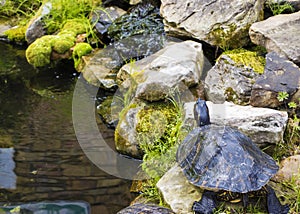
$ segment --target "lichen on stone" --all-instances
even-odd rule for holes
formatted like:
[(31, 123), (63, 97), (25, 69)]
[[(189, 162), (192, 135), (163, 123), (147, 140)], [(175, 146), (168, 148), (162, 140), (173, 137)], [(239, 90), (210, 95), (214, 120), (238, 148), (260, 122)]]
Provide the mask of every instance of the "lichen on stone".
[(251, 68), (256, 72), (260, 74), (261, 74), (264, 72), (264, 68), (266, 61), (264, 57), (258, 55), (257, 52), (247, 50), (240, 48), (241, 49), (236, 49), (223, 52), (223, 54), (229, 56), (238, 66), (241, 65), (246, 66)]

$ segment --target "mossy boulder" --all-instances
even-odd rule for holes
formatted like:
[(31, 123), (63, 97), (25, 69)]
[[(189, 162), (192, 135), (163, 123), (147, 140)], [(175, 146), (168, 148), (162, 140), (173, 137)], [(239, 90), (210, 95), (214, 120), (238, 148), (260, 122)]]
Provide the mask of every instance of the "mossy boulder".
[(176, 129), (179, 122), (178, 115), (178, 109), (170, 102), (161, 102), (147, 103), (139, 101), (134, 101), (122, 110), (119, 122), (115, 132), (115, 137), (116, 149), (121, 153), (137, 158), (142, 158), (145, 153), (151, 152), (160, 154), (165, 152), (175, 143), (178, 129)]
[(216, 63), (213, 68), (209, 70), (205, 79), (205, 92), (208, 100), (212, 101), (216, 103), (222, 103), (225, 101), (230, 101), (236, 104), (245, 105), (249, 103), (250, 98), (253, 85), (257, 79), (264, 70), (265, 62), (265, 58), (259, 55), (255, 52), (242, 49), (234, 49), (236, 50), (227, 51), (222, 54), (218, 59)]
[[(75, 45), (76, 37), (79, 34), (86, 32), (87, 26), (85, 22), (81, 20), (73, 19), (67, 21), (64, 25), (60, 32), (56, 35), (47, 35), (40, 38), (36, 40), (31, 44), (29, 46), (26, 51), (26, 57), (29, 63), (36, 67), (42, 67), (47, 65), (51, 63), (51, 58), (53, 51), (58, 54), (62, 54), (61, 58), (65, 58), (64, 54), (69, 51)], [(75, 63), (75, 67), (78, 66), (81, 57), (91, 52), (93, 48), (89, 44), (85, 43), (79, 43), (74, 47), (73, 54), (73, 58)], [(67, 54), (67, 58), (68, 57), (72, 56)]]

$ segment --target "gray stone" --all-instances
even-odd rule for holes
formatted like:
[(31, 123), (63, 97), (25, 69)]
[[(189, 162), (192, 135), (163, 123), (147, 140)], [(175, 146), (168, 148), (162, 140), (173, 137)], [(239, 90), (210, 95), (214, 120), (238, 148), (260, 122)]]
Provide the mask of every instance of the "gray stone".
[(256, 79), (259, 75), (253, 68), (240, 63), (236, 63), (229, 55), (222, 54), (212, 69), (209, 70), (205, 79), (205, 92), (207, 99), (215, 103), (222, 103), (226, 100), (227, 101), (231, 101), (237, 104), (245, 104), (249, 103), (252, 87)]
[(265, 71), (263, 75), (258, 78), (253, 86), (251, 94), (250, 104), (253, 106), (264, 107), (269, 107), (274, 108), (280, 106), (281, 104), (277, 98), (279, 92), (287, 92), (289, 95), (289, 100), (298, 100), (300, 97), (299, 91), (300, 85), (300, 71), (299, 67), (292, 62), (284, 58), (273, 52), (266, 55), (266, 62)]
[(280, 182), (289, 182), (293, 177), (298, 185), (300, 184), (299, 176), (300, 174), (300, 155), (295, 155), (287, 158), (280, 162), (280, 168), (276, 175), (275, 174), (274, 180)]
[(103, 49), (100, 49), (94, 52), (91, 57), (87, 59), (85, 64), (82, 70), (83, 76), (90, 84), (107, 89), (111, 89), (117, 87), (116, 77), (118, 70), (124, 63), (129, 61), (135, 58), (142, 58), (150, 55), (159, 50), (165, 46), (167, 42), (167, 39), (164, 35), (152, 34), (150, 35), (145, 35), (135, 36), (120, 40), (110, 45)]
[[(117, 76), (118, 80), (123, 83), (126, 79), (131, 80), (136, 84), (136, 90), (135, 97), (151, 101), (155, 101), (163, 99), (170, 96), (176, 89), (179, 92), (185, 91), (190, 87), (196, 85), (200, 80), (204, 62), (204, 58), (201, 44), (193, 41), (187, 41), (183, 42), (170, 44), (163, 49), (148, 57), (134, 63), (127, 64), (121, 68)], [(122, 85), (127, 88), (126, 82)]]
[(182, 172), (181, 168), (177, 164), (162, 176), (163, 177), (157, 182), (157, 186), (163, 196), (165, 201), (171, 208), (175, 213), (186, 214), (193, 214), (192, 207), (194, 201), (200, 200), (202, 195), (202, 190), (194, 185), (190, 184)]
[(236, 48), (247, 44), (248, 40), (248, 30), (250, 25), (255, 22), (261, 20), (264, 0), (247, 0), (243, 1), (237, 0), (226, 0), (222, 1), (210, 0), (201, 1), (195, 0), (190, 0), (186, 1), (182, 0), (162, 0), (161, 8), (160, 9), (162, 17), (164, 18), (165, 30), (172, 35), (192, 37), (206, 42), (212, 45), (222, 46), (222, 48), (231, 47)]
[(25, 34), (26, 41), (30, 44), (34, 42), (36, 39), (46, 35), (47, 31), (46, 33), (45, 23), (43, 22), (43, 18), (48, 14), (49, 14), (52, 8), (52, 3), (48, 1), (44, 3), (43, 3), (36, 15), (30, 22)]
[(299, 35), (300, 29), (300, 12), (289, 14), (282, 14), (271, 17), (263, 21), (252, 24), (249, 31), (249, 34), (252, 42), (258, 45), (264, 46), (269, 52), (273, 51), (279, 54), (288, 58), (296, 63), (300, 63), (300, 39)]
[[(260, 146), (264, 146), (268, 144), (278, 144), (283, 140), (283, 136), (287, 121), (289, 115), (285, 112), (272, 109), (264, 108), (260, 108), (249, 106), (244, 106), (236, 105), (232, 103), (226, 102), (222, 104), (215, 104), (211, 102), (207, 101), (207, 105), (209, 109), (211, 123), (219, 125), (228, 125), (234, 127), (238, 129), (249, 137), (250, 137), (253, 142)], [(194, 115), (193, 114), (194, 102), (185, 104), (186, 117), (185, 119), (190, 121), (190, 126), (192, 127), (195, 125), (193, 119)]]

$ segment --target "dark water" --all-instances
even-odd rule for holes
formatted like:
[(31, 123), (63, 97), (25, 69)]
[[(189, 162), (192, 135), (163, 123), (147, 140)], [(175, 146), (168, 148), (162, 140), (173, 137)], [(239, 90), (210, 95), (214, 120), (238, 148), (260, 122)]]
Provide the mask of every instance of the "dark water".
[[(63, 201), (75, 200), (85, 201), (91, 204), (92, 213), (98, 214), (113, 214), (130, 203), (132, 196), (129, 192), (130, 181), (120, 179), (107, 174), (99, 169), (86, 157), (77, 141), (72, 124), (72, 101), (73, 89), (76, 82), (76, 74), (71, 65), (66, 62), (62, 62), (54, 69), (47, 69), (37, 72), (27, 63), (24, 54), (24, 50), (18, 50), (9, 45), (0, 42), (0, 147), (12, 146), (14, 150), (15, 173), (17, 176), (16, 189), (0, 189), (0, 203), (25, 203), (32, 202), (65, 200)], [(113, 142), (113, 131), (106, 128), (103, 124), (98, 124), (103, 135), (108, 142)]]

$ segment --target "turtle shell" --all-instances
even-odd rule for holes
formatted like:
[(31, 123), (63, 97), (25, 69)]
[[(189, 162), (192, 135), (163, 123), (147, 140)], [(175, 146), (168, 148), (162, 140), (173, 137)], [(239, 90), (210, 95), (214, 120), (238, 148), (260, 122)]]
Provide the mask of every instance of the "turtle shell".
[(171, 210), (160, 206), (149, 204), (135, 204), (123, 209), (116, 214), (176, 214)]
[(276, 163), (270, 156), (260, 150), (256, 144), (252, 142), (250, 138), (245, 135), (238, 130), (228, 126), (217, 126), (212, 124), (195, 128), (184, 140), (179, 146), (176, 156), (178, 162), (188, 180), (193, 184), (202, 188), (214, 190), (225, 190), (235, 192), (244, 193), (261, 189), (279, 169)]

